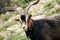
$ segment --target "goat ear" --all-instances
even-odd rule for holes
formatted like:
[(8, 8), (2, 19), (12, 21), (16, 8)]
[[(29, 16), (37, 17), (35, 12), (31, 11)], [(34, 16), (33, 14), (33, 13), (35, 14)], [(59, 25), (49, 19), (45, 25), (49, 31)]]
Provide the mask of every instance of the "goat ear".
[(30, 13), (29, 18), (30, 20), (32, 16), (32, 15)]

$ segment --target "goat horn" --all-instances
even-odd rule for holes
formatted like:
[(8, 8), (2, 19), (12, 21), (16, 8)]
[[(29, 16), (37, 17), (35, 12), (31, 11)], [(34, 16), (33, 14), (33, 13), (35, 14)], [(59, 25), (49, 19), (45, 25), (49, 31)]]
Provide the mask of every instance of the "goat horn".
[(28, 13), (29, 8), (33, 5), (35, 5), (40, 1), (38, 0), (35, 1), (31, 4), (26, 7), (23, 11), (23, 15), (24, 14)]

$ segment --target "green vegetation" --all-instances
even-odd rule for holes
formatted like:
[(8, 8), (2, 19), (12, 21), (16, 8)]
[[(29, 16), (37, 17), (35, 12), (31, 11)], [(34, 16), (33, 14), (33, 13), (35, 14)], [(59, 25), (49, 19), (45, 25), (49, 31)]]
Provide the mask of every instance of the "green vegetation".
[(60, 12), (60, 8), (56, 8), (56, 12)]
[(5, 12), (7, 10), (4, 10), (5, 7), (10, 6), (11, 0), (0, 0), (0, 14)]
[(15, 12), (11, 12), (7, 14), (6, 13), (3, 17), (2, 15), (2, 20), (5, 21), (7, 20), (14, 15), (18, 15), (17, 14), (16, 10)]
[(31, 0), (0, 0), (0, 7), (1, 5), (0, 10), (0, 14), (3, 13), (5, 13), (7, 8), (8, 10), (10, 7), (14, 7), (19, 6), (23, 8), (24, 8), (28, 5), (30, 1), (33, 1)]
[(56, 2), (59, 4), (60, 4), (60, 0), (53, 0)]
[(31, 1), (33, 0), (18, 0), (17, 3), (20, 7), (25, 8), (30, 2)]
[(1, 36), (0, 35), (0, 40), (3, 40), (5, 38)]
[(60, 12), (60, 7), (59, 6), (60, 0), (50, 0), (47, 2), (40, 2), (40, 6), (41, 4), (43, 8), (42, 7), (42, 11), (31, 10), (33, 11), (30, 10), (29, 13), (34, 13), (34, 17), (35, 16), (41, 15), (50, 16), (55, 13)]
[(55, 5), (51, 3), (48, 3), (44, 5), (44, 9), (45, 8), (43, 12), (48, 10), (54, 8)]
[(9, 34), (7, 40), (27, 40), (26, 35), (24, 33), (22, 36), (23, 30), (21, 34), (21, 32), (16, 33), (13, 35), (14, 34), (10, 32), (10, 37)]
[(0, 32), (7, 29), (9, 27), (19, 22), (17, 21), (11, 21), (13, 22), (8, 22), (4, 25), (2, 26), (4, 27), (0, 27)]

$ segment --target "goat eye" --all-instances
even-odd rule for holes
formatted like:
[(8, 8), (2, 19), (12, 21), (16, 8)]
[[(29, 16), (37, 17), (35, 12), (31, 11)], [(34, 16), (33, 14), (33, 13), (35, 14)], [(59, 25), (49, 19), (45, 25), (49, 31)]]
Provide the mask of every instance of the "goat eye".
[(25, 21), (25, 15), (22, 15), (21, 18), (22, 21)]

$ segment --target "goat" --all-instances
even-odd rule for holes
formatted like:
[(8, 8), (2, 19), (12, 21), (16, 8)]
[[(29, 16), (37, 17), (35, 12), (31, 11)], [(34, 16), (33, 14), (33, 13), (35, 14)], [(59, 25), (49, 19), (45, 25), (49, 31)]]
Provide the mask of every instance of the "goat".
[(29, 5), (23, 10), (22, 11), (21, 13), (20, 11), (20, 20), (19, 18), (21, 25), (21, 26), (24, 30), (27, 36), (28, 37), (32, 40), (60, 40), (60, 18), (59, 20), (60, 16), (58, 18), (58, 15), (54, 16), (53, 18), (49, 18), (36, 20), (31, 19), (32, 15), (27, 14), (30, 7), (33, 5), (37, 4), (39, 1), (40, 0), (36, 0), (35, 2)]

